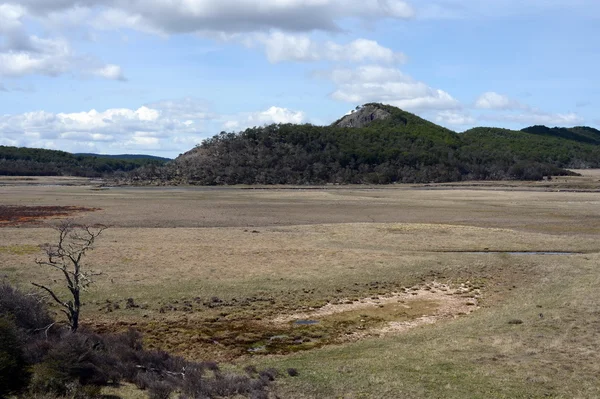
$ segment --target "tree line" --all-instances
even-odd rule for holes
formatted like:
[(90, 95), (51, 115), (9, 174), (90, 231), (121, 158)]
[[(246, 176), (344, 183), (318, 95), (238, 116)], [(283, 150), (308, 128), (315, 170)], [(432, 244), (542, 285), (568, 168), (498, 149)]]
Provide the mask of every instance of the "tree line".
[(167, 160), (155, 157), (138, 157), (127, 155), (119, 157), (87, 154), (77, 155), (62, 151), (19, 147), (0, 146), (0, 175), (11, 176), (70, 176), (93, 177), (109, 176), (121, 172), (129, 172), (143, 166), (154, 165), (164, 165)]

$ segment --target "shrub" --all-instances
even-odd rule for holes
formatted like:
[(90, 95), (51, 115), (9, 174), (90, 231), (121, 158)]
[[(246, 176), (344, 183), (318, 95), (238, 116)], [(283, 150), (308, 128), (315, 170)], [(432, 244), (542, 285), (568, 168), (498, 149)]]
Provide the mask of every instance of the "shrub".
[(12, 318), (16, 326), (28, 335), (32, 335), (41, 332), (53, 324), (53, 320), (48, 311), (41, 297), (34, 293), (27, 294), (13, 287), (4, 280), (0, 284), (0, 316)]
[(153, 381), (148, 388), (148, 395), (149, 399), (168, 399), (171, 395), (174, 390), (175, 390), (174, 385), (166, 381)]
[(27, 369), (27, 364), (23, 353), (22, 344), (18, 338), (18, 334), (17, 329), (14, 323), (4, 317), (0, 317), (0, 398), (6, 395), (20, 392), (28, 385), (30, 375)]
[(288, 375), (292, 377), (298, 376), (299, 373), (298, 373), (297, 369), (293, 368), (288, 368), (287, 371)]

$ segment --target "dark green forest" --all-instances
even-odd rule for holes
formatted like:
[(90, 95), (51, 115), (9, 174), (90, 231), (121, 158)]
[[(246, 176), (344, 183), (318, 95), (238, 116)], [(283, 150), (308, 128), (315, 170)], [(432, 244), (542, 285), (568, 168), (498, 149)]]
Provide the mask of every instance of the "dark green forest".
[(375, 184), (444, 182), (468, 180), (539, 180), (545, 176), (573, 174), (567, 168), (600, 168), (600, 131), (587, 127), (563, 128), (549, 128), (537, 126), (518, 131), (495, 128), (476, 128), (459, 134), (394, 107), (377, 104), (366, 104), (351, 115), (345, 117), (328, 126), (280, 124), (251, 128), (239, 133), (224, 132), (205, 140), (195, 148), (163, 167), (138, 168), (130, 174), (137, 181), (161, 181), (179, 184), (217, 185), (234, 184)]
[(143, 166), (159, 166), (166, 163), (168, 159), (149, 156), (129, 155), (110, 156), (91, 154), (81, 154), (77, 155), (62, 151), (40, 149), (0, 146), (0, 175), (17, 176), (72, 176), (93, 177), (110, 176), (117, 172), (128, 172)]

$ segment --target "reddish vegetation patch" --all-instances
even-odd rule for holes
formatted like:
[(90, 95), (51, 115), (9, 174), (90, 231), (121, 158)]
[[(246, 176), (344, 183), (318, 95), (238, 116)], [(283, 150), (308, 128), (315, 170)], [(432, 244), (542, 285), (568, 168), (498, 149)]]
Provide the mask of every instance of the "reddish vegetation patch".
[(15, 226), (30, 223), (36, 224), (45, 219), (57, 217), (63, 217), (70, 216), (79, 212), (89, 212), (99, 210), (99, 208), (90, 208), (74, 206), (12, 206), (0, 205), (0, 227)]

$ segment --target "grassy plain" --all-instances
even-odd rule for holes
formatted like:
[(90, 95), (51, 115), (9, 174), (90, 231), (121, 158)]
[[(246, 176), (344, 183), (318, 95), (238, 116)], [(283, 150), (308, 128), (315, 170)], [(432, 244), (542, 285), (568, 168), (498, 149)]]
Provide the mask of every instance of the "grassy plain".
[[(600, 210), (599, 173), (562, 182), (518, 183), (501, 186), (482, 183), (454, 186), (333, 187), (325, 189), (289, 188), (119, 188), (107, 190), (85, 185), (53, 186), (11, 183), (0, 187), (0, 205), (97, 207), (95, 211), (74, 213), (76, 222), (110, 224), (87, 261), (91, 267), (103, 272), (94, 288), (85, 296), (84, 323), (103, 332), (135, 327), (144, 331), (148, 346), (172, 350), (196, 359), (230, 361), (233, 368), (250, 364), (298, 369), (300, 376), (280, 378), (276, 391), (281, 398), (431, 398), (600, 397), (600, 265)], [(54, 241), (54, 232), (43, 224), (30, 223), (0, 228), (0, 275), (25, 286), (30, 281), (51, 282), (57, 276), (34, 265), (37, 245)], [(322, 308), (354, 306), (353, 310), (325, 317)], [(320, 321), (317, 325), (297, 326), (291, 321), (300, 316)], [(572, 254), (552, 255), (508, 254), (521, 251), (567, 252)], [(455, 312), (440, 312), (451, 298), (458, 304)], [(412, 328), (385, 329), (394, 321)], [(436, 323), (417, 323), (430, 317)]]

